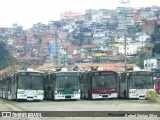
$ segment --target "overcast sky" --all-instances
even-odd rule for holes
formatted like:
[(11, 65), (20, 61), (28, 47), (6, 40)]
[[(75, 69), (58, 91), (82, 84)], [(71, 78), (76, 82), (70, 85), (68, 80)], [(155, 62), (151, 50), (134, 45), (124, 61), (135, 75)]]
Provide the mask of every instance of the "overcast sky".
[[(40, 22), (46, 24), (51, 20), (59, 20), (60, 18), (60, 13), (67, 11), (80, 12), (84, 13), (85, 9), (99, 9), (103, 8), (110, 9), (114, 9), (118, 6), (122, 6), (123, 5), (118, 2), (121, 0), (0, 0), (0, 27), (11, 27), (12, 25), (12, 23), (18, 23), (18, 25), (20, 25), (24, 26), (25, 29), (29, 27), (32, 27), (32, 25), (38, 22)], [(130, 0), (130, 4), (128, 4), (128, 6), (137, 7), (142, 7), (151, 6), (155, 5), (160, 6), (160, 0)]]

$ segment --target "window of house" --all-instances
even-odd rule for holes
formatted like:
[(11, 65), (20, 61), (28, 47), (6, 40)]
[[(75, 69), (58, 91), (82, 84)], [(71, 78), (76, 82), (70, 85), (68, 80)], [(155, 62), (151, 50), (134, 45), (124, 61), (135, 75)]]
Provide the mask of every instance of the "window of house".
[(153, 67), (153, 63), (151, 63), (151, 67)]
[(145, 67), (147, 67), (147, 64), (145, 64)]

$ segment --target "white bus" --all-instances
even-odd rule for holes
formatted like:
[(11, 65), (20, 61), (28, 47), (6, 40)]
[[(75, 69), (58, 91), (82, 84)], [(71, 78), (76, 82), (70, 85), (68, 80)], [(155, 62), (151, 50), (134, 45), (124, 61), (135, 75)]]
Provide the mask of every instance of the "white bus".
[(149, 90), (154, 91), (154, 86), (153, 73), (149, 71), (146, 71), (142, 70), (140, 71), (127, 71), (120, 73), (119, 86), (119, 97), (122, 98), (135, 99), (133, 98), (138, 99), (146, 99), (146, 95), (145, 97), (147, 91)]
[(45, 76), (43, 72), (37, 71), (21, 71), (23, 72), (18, 72), (14, 74), (10, 74), (6, 75), (5, 76), (0, 83), (1, 84), (0, 91), (1, 89), (0, 93), (2, 94), (1, 97), (2, 97), (9, 100), (17, 100), (15, 101), (24, 100), (31, 101), (35, 100), (40, 101), (44, 99), (44, 84)]

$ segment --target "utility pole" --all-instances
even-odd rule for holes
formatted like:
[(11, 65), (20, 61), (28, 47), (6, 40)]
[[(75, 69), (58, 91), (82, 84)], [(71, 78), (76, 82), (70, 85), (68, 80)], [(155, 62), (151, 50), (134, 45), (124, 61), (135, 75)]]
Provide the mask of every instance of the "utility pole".
[(126, 48), (126, 40), (127, 26), (127, 19), (126, 6), (125, 5), (131, 2), (129, 1), (131, 0), (120, 0), (120, 4), (121, 2), (124, 6), (123, 16), (124, 20), (123, 19), (124, 25), (124, 47), (125, 51), (124, 64), (124, 68), (126, 72), (127, 69), (127, 61)]

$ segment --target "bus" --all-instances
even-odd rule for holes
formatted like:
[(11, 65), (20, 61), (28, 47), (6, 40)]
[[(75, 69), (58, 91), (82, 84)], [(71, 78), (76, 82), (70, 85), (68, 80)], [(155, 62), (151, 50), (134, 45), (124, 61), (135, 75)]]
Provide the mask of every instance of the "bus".
[(0, 98), (2, 98), (2, 97), (3, 92), (2, 94), (3, 87), (3, 78), (4, 77), (0, 76)]
[(146, 99), (146, 95), (145, 97), (147, 91), (149, 90), (154, 91), (154, 86), (153, 73), (150, 71), (140, 70), (142, 71), (127, 71), (119, 73), (120, 79), (119, 78), (118, 92), (119, 98), (130, 99)]
[(15, 101), (24, 100), (32, 101), (35, 100), (40, 101), (44, 99), (44, 86), (45, 74), (43, 72), (37, 71), (20, 71), (22, 72), (18, 72), (11, 74), (7, 73), (5, 76), (1, 77), (0, 84), (0, 96), (3, 98), (10, 100), (17, 100)]
[(10, 75), (6, 74), (3, 78), (2, 82), (3, 80), (3, 84), (2, 89), (3, 87), (2, 92), (3, 93), (2, 97), (6, 99), (11, 100), (11, 96), (12, 86), (13, 74), (8, 74)]
[(0, 97), (2, 97), (2, 81), (3, 83), (1, 76), (0, 78)]
[(84, 99), (99, 99), (108, 98), (112, 99), (113, 98), (117, 98), (118, 94), (117, 93), (117, 88), (118, 76), (117, 72), (113, 71), (97, 70), (93, 70), (91, 71), (83, 72), (81, 78), (82, 76), (81, 83), (81, 98)]
[(152, 72), (153, 70), (154, 82), (154, 88), (156, 92), (160, 94), (160, 69), (153, 69)]
[(13, 92), (12, 90), (12, 95), (15, 95), (16, 93), (16, 96), (14, 96), (14, 99), (19, 100), (24, 99), (30, 101), (36, 100), (41, 101), (44, 99), (44, 86), (45, 76), (44, 72), (38, 71), (21, 71), (23, 72), (19, 72), (14, 75), (13, 87), (12, 88)]
[(80, 99), (80, 72), (74, 71), (57, 71), (46, 75), (45, 88), (45, 99), (58, 100), (73, 99), (77, 100)]
[(160, 77), (156, 78), (155, 79), (155, 87), (154, 87), (156, 92), (160, 94)]

